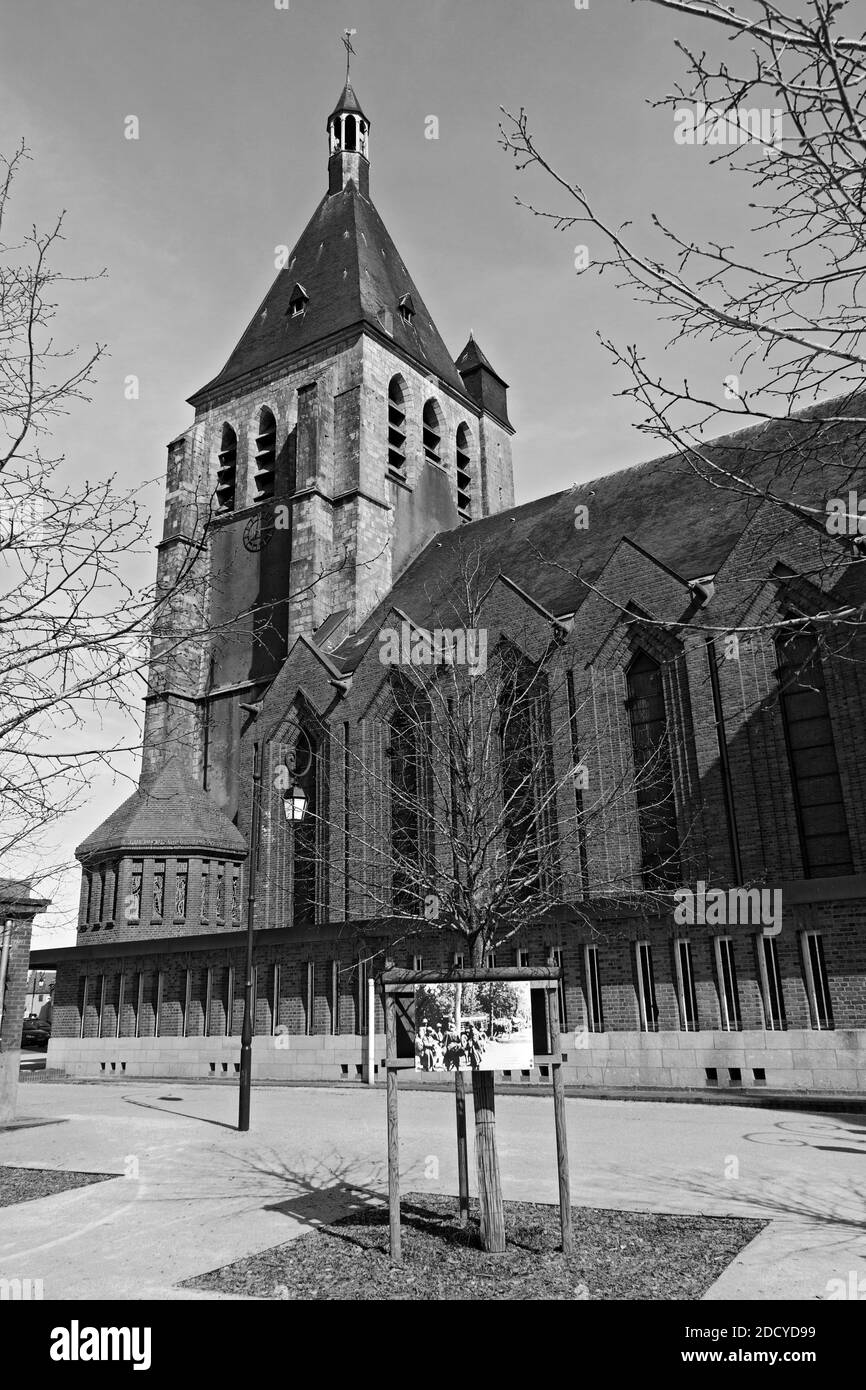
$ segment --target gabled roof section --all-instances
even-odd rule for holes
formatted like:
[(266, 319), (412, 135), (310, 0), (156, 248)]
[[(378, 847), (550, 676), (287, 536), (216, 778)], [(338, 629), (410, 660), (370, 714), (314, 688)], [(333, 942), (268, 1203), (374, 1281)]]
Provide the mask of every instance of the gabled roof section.
[(239, 859), (247, 854), (246, 842), (238, 830), (203, 789), (172, 759), (152, 782), (136, 791), (76, 848), (75, 854), (80, 860), (115, 851), (147, 853), (162, 850), (174, 856), (185, 852), (222, 853)]
[[(483, 556), (482, 572), (492, 579), (498, 572), (557, 617), (576, 612), (591, 591), (583, 581), (595, 582), (624, 537), (683, 583), (716, 573), (750, 524), (764, 502), (727, 482), (717, 487), (698, 474), (685, 457), (672, 455), (626, 469), (436, 535), (408, 568), (359, 630), (333, 651), (334, 661), (346, 670), (354, 669), (389, 609), (399, 606), (421, 625), (433, 625), (447, 615), (458, 576), (461, 553)], [(717, 466), (783, 498), (791, 496), (822, 511), (829, 489), (841, 489), (862, 465), (866, 436), (862, 415), (840, 421), (835, 414), (839, 402), (827, 401), (787, 420), (775, 421), (709, 442), (702, 452)], [(575, 508), (588, 507), (588, 528), (575, 530)], [(850, 395), (844, 399), (847, 416), (852, 417)]]
[[(353, 180), (343, 190), (325, 196), (221, 372), (188, 400), (194, 405), (216, 390), (252, 372), (305, 351), (343, 330), (363, 325), (388, 338), (424, 371), (432, 374), (467, 399), (464, 383), (401, 257), (372, 202), (360, 194)], [(299, 283), (308, 297), (303, 317), (289, 317), (291, 293)], [(407, 323), (397, 309), (403, 297), (410, 296), (416, 312)]]

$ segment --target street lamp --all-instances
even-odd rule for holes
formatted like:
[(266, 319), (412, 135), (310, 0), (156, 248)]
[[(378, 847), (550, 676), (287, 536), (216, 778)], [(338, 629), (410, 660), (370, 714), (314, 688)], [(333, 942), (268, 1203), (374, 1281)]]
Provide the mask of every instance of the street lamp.
[(283, 805), (285, 817), (288, 823), (300, 823), (304, 819), (308, 804), (308, 797), (302, 786), (294, 785), (285, 791)]

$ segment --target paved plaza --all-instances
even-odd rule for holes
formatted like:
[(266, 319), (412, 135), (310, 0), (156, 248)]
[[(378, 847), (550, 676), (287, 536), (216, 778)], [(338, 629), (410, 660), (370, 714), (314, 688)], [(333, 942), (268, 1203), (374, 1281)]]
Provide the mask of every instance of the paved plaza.
[[(22, 1084), (15, 1128), (0, 1132), (0, 1164), (117, 1173), (116, 1179), (0, 1209), (0, 1278), (42, 1279), (45, 1299), (216, 1297), (177, 1289), (177, 1282), (285, 1241), (358, 1206), (382, 1202), (387, 1191), (385, 1089), (359, 1086), (254, 1089), (250, 1132), (236, 1132), (237, 1091), (225, 1086), (166, 1083)], [(839, 1279), (866, 1297), (866, 1224), (864, 1220), (866, 1117), (760, 1109), (571, 1099), (566, 1102), (573, 1203), (580, 1206), (770, 1218), (771, 1225), (745, 1249), (706, 1296), (712, 1299), (827, 1299)], [(506, 1199), (557, 1202), (552, 1099), (545, 1095), (497, 1097), (500, 1162)], [(457, 1192), (453, 1096), (447, 1092), (407, 1090), (399, 1098), (402, 1191)]]

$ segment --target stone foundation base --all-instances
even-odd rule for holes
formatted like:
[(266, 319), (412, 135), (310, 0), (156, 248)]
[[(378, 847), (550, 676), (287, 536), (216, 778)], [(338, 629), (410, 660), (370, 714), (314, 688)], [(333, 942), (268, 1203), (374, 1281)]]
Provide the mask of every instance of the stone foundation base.
[[(724, 1090), (732, 1086), (797, 1091), (866, 1093), (866, 1029), (817, 1032), (812, 1030), (644, 1034), (627, 1032), (562, 1034), (563, 1075), (566, 1085), (594, 1087), (646, 1087)], [(51, 1039), (46, 1066), (73, 1076), (131, 1076), (215, 1078), (237, 1074), (241, 1039), (236, 1037)], [(282, 1035), (253, 1038), (253, 1076), (255, 1080), (342, 1081), (363, 1079), (367, 1040), (357, 1035)], [(537, 1065), (530, 1072), (516, 1071), (496, 1075), (503, 1083), (546, 1084), (550, 1070)], [(376, 1072), (383, 1072), (385, 1037), (378, 1034), (375, 1040)], [(422, 1073), (409, 1073), (413, 1080), (425, 1079)], [(443, 1073), (433, 1073), (430, 1080), (442, 1080)]]

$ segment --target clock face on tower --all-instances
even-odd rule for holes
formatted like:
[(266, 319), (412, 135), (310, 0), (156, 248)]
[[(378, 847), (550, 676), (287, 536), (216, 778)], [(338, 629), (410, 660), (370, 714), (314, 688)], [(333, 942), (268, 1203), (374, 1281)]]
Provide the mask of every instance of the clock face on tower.
[(261, 506), (257, 511), (246, 523), (243, 532), (243, 543), (245, 548), (252, 553), (261, 551), (268, 545), (273, 537), (275, 527), (274, 520), (273, 508), (269, 506)]

